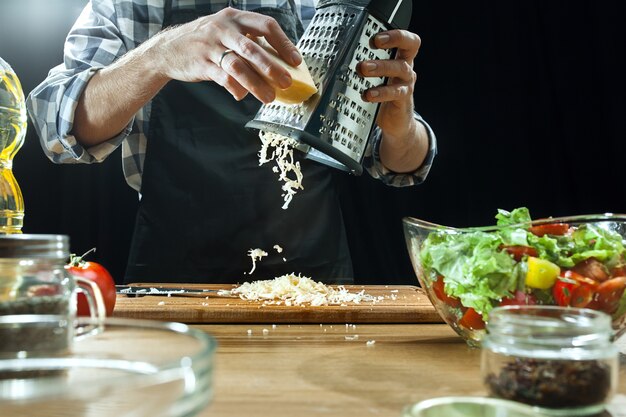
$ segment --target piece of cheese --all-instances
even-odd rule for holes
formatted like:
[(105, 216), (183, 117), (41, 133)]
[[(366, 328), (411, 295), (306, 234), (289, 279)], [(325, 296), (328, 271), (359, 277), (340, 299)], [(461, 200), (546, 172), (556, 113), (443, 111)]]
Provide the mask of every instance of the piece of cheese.
[(274, 62), (280, 65), (288, 71), (292, 79), (292, 83), (290, 87), (282, 89), (271, 80), (267, 78), (265, 79), (274, 87), (277, 101), (288, 104), (299, 104), (307, 100), (318, 91), (307, 66), (304, 60), (297, 67), (293, 67), (282, 59), (274, 48), (266, 41), (264, 37), (255, 37), (254, 40), (267, 51)]

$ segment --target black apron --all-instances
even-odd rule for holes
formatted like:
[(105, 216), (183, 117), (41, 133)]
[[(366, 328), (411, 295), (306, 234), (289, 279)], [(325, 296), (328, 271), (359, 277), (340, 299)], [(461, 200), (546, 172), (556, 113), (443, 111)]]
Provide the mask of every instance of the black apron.
[[(239, 103), (222, 87), (212, 82), (191, 83), (170, 81), (152, 101), (147, 148), (142, 179), (141, 198), (124, 282), (232, 283), (271, 278), (294, 272), (327, 283), (352, 283), (352, 267), (337, 193), (331, 168), (296, 156), (301, 163), (304, 190), (299, 190), (287, 210), (283, 210), (282, 183), (272, 170), (273, 162), (259, 167), (258, 154), (261, 146), (257, 131), (247, 130), (243, 125), (254, 117), (261, 104), (250, 94)], [(291, 0), (289, 9), (263, 7), (255, 11), (275, 18), (294, 42), (303, 32)], [(166, 4), (164, 27), (181, 24), (216, 11), (197, 6), (192, 10), (173, 10), (169, 0)], [(264, 249), (269, 255), (257, 262), (253, 275), (246, 275), (253, 265), (247, 251), (256, 248)], [(278, 254), (273, 245), (279, 245), (284, 251)]]

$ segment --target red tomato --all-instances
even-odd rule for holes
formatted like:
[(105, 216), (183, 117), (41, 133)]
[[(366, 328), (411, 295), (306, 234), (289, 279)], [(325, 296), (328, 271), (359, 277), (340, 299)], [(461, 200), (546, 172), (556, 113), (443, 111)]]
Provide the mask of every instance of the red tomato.
[(599, 283), (593, 279), (582, 275), (574, 271), (570, 270), (566, 270), (561, 272), (560, 276), (577, 282), (581, 284), (587, 285), (593, 288), (597, 287)]
[(551, 235), (560, 235), (558, 236), (564, 235), (569, 231), (570, 227), (567, 223), (553, 223), (551, 224), (546, 224), (529, 227), (529, 231), (535, 235), (540, 237), (546, 235), (546, 234)]
[(556, 302), (560, 306), (570, 306), (572, 295), (575, 289), (581, 285), (577, 282), (569, 282), (558, 279), (552, 289), (553, 296)]
[(528, 294), (519, 290), (515, 292), (514, 296), (509, 298), (505, 298), (500, 301), (499, 306), (514, 305), (534, 305), (537, 303), (536, 299), (532, 294)]
[[(112, 315), (116, 300), (116, 292), (115, 283), (109, 272), (100, 264), (93, 262), (87, 262), (82, 259), (88, 252), (80, 257), (72, 255), (69, 264), (65, 266), (70, 274), (82, 277), (95, 283), (99, 288), (103, 297), (107, 316)], [(89, 316), (90, 312), (87, 300), (85, 294), (79, 292), (77, 304), (77, 312), (78, 316)]]
[(467, 310), (460, 320), (459, 325), (471, 330), (480, 330), (485, 328), (485, 323), (483, 320), (482, 315), (478, 313), (472, 308), (468, 308)]
[(570, 306), (579, 308), (583, 308), (588, 306), (594, 297), (594, 290), (590, 286), (586, 285), (579, 285), (573, 290), (570, 301)]
[(504, 245), (501, 249), (505, 251), (511, 255), (518, 262), (520, 262), (524, 256), (530, 256), (537, 257), (538, 253), (536, 249), (532, 247), (528, 246), (520, 245)]
[(432, 282), (432, 288), (434, 292), (438, 299), (450, 306), (456, 308), (461, 307), (461, 303), (459, 299), (455, 297), (449, 296), (445, 293), (443, 276), (439, 275), (436, 281)]
[(598, 308), (603, 311), (610, 314), (614, 312), (618, 308), (620, 300), (623, 295), (626, 288), (626, 277), (618, 277), (607, 280), (596, 287), (596, 296), (594, 301), (598, 303)]

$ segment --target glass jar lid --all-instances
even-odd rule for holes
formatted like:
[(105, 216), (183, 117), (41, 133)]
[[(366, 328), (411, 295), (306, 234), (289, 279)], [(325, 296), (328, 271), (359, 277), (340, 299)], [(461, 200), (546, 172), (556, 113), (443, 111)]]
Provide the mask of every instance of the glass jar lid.
[(0, 259), (18, 259), (31, 258), (56, 260), (69, 258), (69, 237), (65, 235), (41, 234), (8, 234), (6, 235), (0, 235)]

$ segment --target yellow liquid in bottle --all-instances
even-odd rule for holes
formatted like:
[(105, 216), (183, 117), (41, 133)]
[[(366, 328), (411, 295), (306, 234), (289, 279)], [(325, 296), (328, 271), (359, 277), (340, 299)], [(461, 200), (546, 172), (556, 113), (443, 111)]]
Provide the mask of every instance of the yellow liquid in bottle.
[(24, 97), (20, 82), (10, 66), (0, 58), (0, 234), (15, 233), (21, 233), (24, 214), (24, 203), (21, 191), (12, 171), (13, 158), (22, 145), (25, 137), (27, 121)]

